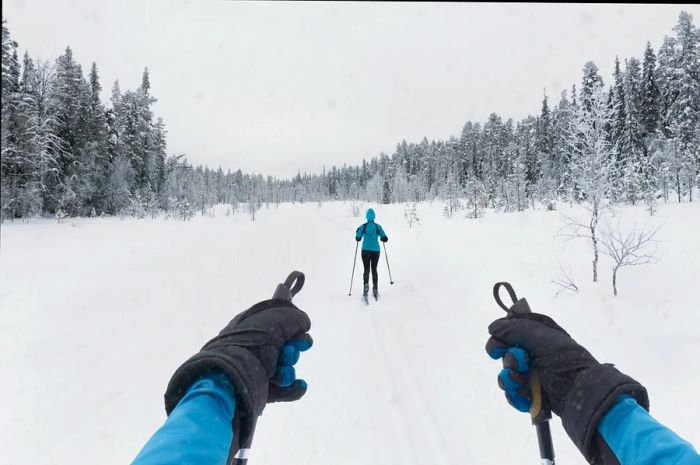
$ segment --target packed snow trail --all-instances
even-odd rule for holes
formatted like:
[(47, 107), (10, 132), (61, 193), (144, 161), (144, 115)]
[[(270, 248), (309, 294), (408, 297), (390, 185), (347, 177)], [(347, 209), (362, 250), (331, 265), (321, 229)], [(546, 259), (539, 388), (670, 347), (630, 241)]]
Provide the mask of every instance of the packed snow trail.
[[(161, 220), (78, 219), (60, 225), (48, 220), (3, 225), (0, 261), (0, 369), (10, 380), (0, 385), (4, 405), (0, 425), (0, 454), (5, 464), (127, 464), (164, 419), (163, 393), (172, 371), (241, 310), (268, 296), (291, 269), (304, 271), (308, 280), (294, 302), (311, 315), (314, 347), (300, 358), (297, 374), (310, 382), (307, 396), (297, 403), (268, 405), (258, 425), (250, 464), (481, 464), (538, 463), (536, 436), (527, 416), (510, 409), (495, 382), (500, 366), (485, 355), (486, 326), (504, 313), (492, 302), (491, 285), (508, 279), (535, 310), (551, 315), (602, 361), (610, 361), (648, 386), (653, 414), (696, 446), (700, 439), (695, 423), (700, 407), (697, 399), (700, 296), (692, 291), (700, 279), (700, 245), (694, 235), (700, 226), (700, 204), (663, 206), (653, 221), (664, 225), (659, 264), (622, 271), (619, 297), (611, 296), (608, 263), (601, 262), (601, 283), (590, 284), (588, 245), (555, 237), (560, 224), (557, 212), (489, 213), (482, 220), (444, 219), (441, 205), (417, 207), (422, 225), (408, 229), (401, 206), (373, 206), (390, 239), (387, 245), (395, 285), (391, 286), (383, 256), (379, 262), (380, 300), (361, 304), (362, 265), (358, 259), (352, 298), (347, 296), (356, 226), (365, 221), (352, 217), (350, 204), (339, 203), (287, 205), (259, 210), (254, 223), (244, 214), (197, 217), (191, 221)], [(555, 450), (560, 463), (586, 464), (564, 433), (558, 420), (552, 422)], [(550, 280), (558, 275), (557, 257), (572, 268), (581, 291), (555, 296)], [(641, 207), (622, 209), (623, 218), (648, 220)]]

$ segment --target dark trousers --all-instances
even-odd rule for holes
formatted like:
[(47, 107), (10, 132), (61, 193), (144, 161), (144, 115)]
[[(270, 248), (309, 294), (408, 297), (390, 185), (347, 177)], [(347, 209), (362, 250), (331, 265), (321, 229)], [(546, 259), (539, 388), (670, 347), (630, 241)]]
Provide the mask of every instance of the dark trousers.
[(378, 279), (377, 266), (380, 256), (380, 252), (376, 251), (369, 251), (363, 250), (361, 254), (364, 269), (363, 276), (363, 282), (366, 286), (369, 282), (369, 278), (370, 264), (371, 266), (373, 286), (375, 288), (379, 287), (378, 286)]

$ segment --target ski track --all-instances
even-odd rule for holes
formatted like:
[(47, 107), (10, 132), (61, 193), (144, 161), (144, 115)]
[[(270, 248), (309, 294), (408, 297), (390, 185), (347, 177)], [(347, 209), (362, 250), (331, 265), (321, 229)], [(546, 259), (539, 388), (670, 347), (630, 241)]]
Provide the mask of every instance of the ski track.
[[(427, 401), (431, 397), (422, 395), (415, 377), (415, 370), (410, 369), (404, 353), (399, 347), (394, 331), (386, 327), (383, 320), (386, 316), (375, 313), (371, 315), (371, 325), (374, 338), (385, 341), (382, 359), (384, 370), (390, 380), (390, 384), (392, 392), (390, 401), (393, 405), (404, 403), (404, 408), (398, 408), (407, 434), (406, 440), (411, 446), (411, 459), (402, 463), (412, 463), (416, 464), (431, 463), (446, 465), (450, 463), (444, 452), (445, 448), (440, 437), (436, 433), (437, 429)], [(404, 396), (409, 402), (402, 401)]]

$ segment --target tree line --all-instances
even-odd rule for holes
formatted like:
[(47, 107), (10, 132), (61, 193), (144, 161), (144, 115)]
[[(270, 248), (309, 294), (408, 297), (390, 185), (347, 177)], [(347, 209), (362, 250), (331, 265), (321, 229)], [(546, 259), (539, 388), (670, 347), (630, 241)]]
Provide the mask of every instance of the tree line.
[[(603, 132), (606, 157), (606, 199), (618, 203), (653, 205), (659, 199), (692, 200), (700, 181), (700, 33), (689, 14), (682, 11), (672, 34), (666, 37), (657, 53), (648, 42), (642, 58), (615, 59), (614, 75), (607, 87), (594, 62), (585, 63), (581, 84), (563, 92), (554, 104), (545, 92), (538, 113), (517, 122), (492, 113), (484, 123), (467, 122), (459, 135), (440, 141), (399, 142), (393, 155), (382, 153), (356, 165), (335, 166), (316, 174), (301, 173), (289, 179), (191, 165), (184, 155), (167, 155), (165, 122), (153, 115), (148, 68), (144, 70), (139, 89), (122, 91), (116, 81), (107, 104), (100, 100), (101, 85), (95, 62), (86, 77), (69, 48), (54, 62), (34, 60), (26, 52), (21, 61), (4, 19), (2, 25), (2, 219), (58, 214), (67, 215), (136, 214), (187, 207), (203, 211), (217, 203), (246, 203), (254, 209), (265, 203), (295, 202), (355, 199), (383, 203), (445, 199), (447, 215), (467, 206), (520, 210), (541, 203), (550, 206), (559, 199), (577, 203), (594, 194), (586, 191), (581, 128), (598, 125)], [(590, 109), (602, 100), (605, 108)]]

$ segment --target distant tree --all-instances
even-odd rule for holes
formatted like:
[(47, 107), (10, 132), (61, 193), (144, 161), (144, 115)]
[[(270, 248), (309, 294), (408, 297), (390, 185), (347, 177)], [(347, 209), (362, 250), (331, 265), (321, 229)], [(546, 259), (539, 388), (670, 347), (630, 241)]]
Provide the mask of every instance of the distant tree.
[(640, 115), (641, 119), (644, 137), (653, 136), (658, 128), (660, 117), (660, 93), (656, 76), (656, 57), (650, 43), (647, 41), (642, 68), (641, 97)]
[(611, 187), (610, 174), (614, 165), (614, 150), (605, 128), (609, 126), (613, 119), (613, 112), (607, 104), (607, 98), (601, 86), (593, 89), (587, 99), (587, 107), (580, 107), (574, 116), (568, 132), (568, 146), (571, 153), (571, 171), (581, 190), (580, 202), (588, 214), (584, 221), (564, 215), (564, 229), (569, 237), (585, 238), (590, 240), (593, 253), (593, 282), (598, 281), (599, 242), (598, 226), (607, 208), (606, 201), (609, 197)]
[(484, 212), (483, 210), (488, 200), (488, 195), (482, 181), (473, 178), (467, 181), (465, 188), (467, 212), (466, 217), (475, 219), (483, 216)]
[(406, 208), (404, 211), (404, 216), (410, 228), (414, 225), (420, 225), (420, 220), (417, 213), (417, 207), (415, 201), (411, 206)]
[(580, 104), (585, 111), (590, 111), (593, 104), (594, 99), (598, 99), (597, 93), (604, 85), (602, 77), (599, 74), (599, 69), (591, 60), (584, 65), (583, 71), (583, 75), (580, 100)]
[(177, 208), (179, 217), (186, 221), (188, 221), (194, 216), (194, 212), (189, 202), (186, 198), (181, 198), (177, 203)]
[(624, 231), (618, 222), (615, 228), (607, 224), (602, 235), (603, 253), (612, 258), (613, 262), (612, 284), (614, 295), (618, 296), (617, 279), (618, 273), (623, 267), (630, 266), (636, 266), (657, 262), (656, 249), (647, 250), (655, 241), (655, 236), (659, 229), (651, 229), (645, 226), (639, 229), (636, 224), (631, 230)]
[(445, 209), (446, 213), (446, 216), (450, 217), (462, 209), (460, 198), (462, 197), (463, 193), (458, 181), (458, 176), (455, 172), (451, 171), (447, 174), (447, 178), (441, 190), (441, 195), (446, 201)]

